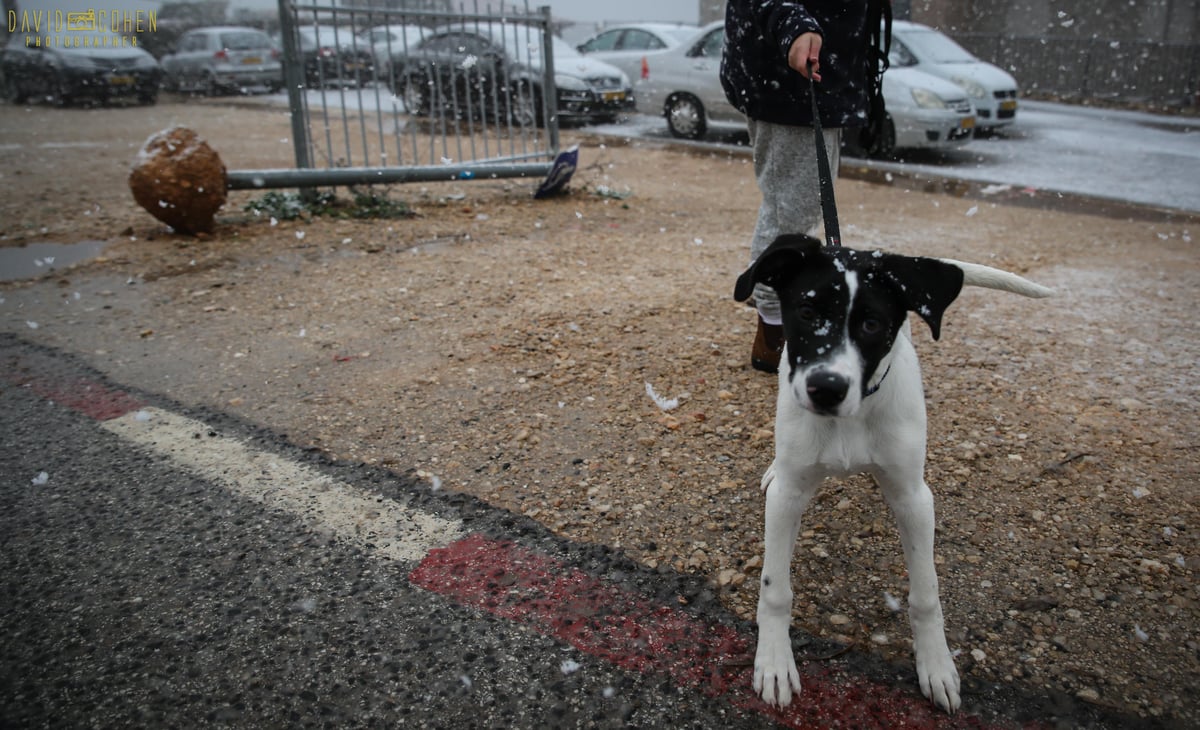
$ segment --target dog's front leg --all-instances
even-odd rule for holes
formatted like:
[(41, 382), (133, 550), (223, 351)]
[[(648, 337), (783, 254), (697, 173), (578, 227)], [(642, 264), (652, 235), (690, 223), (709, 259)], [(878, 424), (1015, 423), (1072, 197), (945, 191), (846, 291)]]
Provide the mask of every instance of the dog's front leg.
[(934, 504), (932, 494), (918, 471), (914, 477), (898, 478), (893, 475), (877, 475), (877, 480), (897, 520), (909, 578), (909, 616), (914, 638), (914, 647), (917, 673), (922, 694), (951, 714), (960, 707), (960, 680), (945, 638), (944, 623), (934, 559)]
[(781, 706), (789, 705), (793, 691), (799, 693), (801, 689), (799, 674), (793, 656), (789, 632), (792, 602), (790, 564), (803, 512), (815, 490), (813, 486), (796, 484), (785, 469), (777, 469), (777, 464), (772, 464), (764, 478), (765, 498), (765, 551), (757, 612), (758, 638), (754, 669), (753, 686), (766, 702)]

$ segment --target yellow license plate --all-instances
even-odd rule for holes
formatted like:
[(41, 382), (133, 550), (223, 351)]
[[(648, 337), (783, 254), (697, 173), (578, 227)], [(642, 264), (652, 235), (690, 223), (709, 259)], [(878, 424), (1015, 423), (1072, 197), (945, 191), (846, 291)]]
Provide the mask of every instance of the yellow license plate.
[(964, 129), (969, 129), (975, 127), (976, 121), (975, 117), (968, 117), (961, 120), (960, 127)]
[(623, 91), (608, 91), (603, 93), (602, 97), (604, 101), (620, 101), (626, 99), (626, 93)]
[(111, 85), (133, 85), (135, 82), (135, 78), (131, 76), (110, 76), (107, 82)]
[(241, 62), (244, 65), (261, 64), (262, 62), (261, 57), (244, 57)]
[(1017, 106), (1017, 100), (1007, 100), (1000, 103), (999, 109), (1003, 111), (1011, 111), (1016, 110)]

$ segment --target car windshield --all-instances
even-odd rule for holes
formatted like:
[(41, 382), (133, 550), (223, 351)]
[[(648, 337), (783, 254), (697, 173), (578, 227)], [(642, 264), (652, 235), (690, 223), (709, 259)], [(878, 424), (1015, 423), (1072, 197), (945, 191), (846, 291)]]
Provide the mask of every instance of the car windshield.
[(254, 32), (232, 32), (220, 34), (221, 47), (230, 50), (248, 50), (270, 48), (271, 44), (269, 39), (265, 34)]
[(553, 37), (552, 44), (552, 49), (556, 59), (580, 57), (581, 54), (573, 47), (558, 37)]
[(903, 41), (911, 47), (915, 54), (929, 62), (938, 63), (970, 63), (978, 60), (950, 38), (938, 32), (930, 30), (924, 31), (906, 32), (901, 37)]

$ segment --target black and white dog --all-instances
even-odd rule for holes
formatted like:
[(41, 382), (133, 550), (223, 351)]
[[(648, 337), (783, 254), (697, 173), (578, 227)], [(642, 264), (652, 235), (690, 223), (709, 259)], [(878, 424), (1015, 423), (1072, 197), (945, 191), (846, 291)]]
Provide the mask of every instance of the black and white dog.
[(807, 235), (787, 235), (779, 237), (736, 282), (735, 299), (745, 301), (759, 282), (779, 293), (786, 344), (780, 366), (775, 432), (775, 458), (761, 480), (765, 492), (765, 551), (757, 616), (759, 630), (753, 684), (766, 702), (786, 706), (801, 687), (789, 637), (792, 597), (790, 563), (803, 512), (824, 478), (866, 472), (874, 477), (896, 517), (910, 583), (909, 612), (921, 692), (949, 713), (960, 708), (959, 679), (945, 636), (934, 557), (934, 509), (932, 495), (924, 480), (926, 413), (918, 359), (910, 338), (908, 312), (916, 312), (938, 339), (943, 314), (965, 285), (1000, 289), (1032, 297), (1047, 297), (1053, 292), (1016, 275), (989, 267), (947, 260), (827, 247)]

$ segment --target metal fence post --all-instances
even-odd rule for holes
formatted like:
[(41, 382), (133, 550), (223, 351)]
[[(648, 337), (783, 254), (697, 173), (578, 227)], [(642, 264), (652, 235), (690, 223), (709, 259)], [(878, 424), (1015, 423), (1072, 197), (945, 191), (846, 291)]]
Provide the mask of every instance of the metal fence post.
[[(297, 169), (308, 169), (312, 167), (308, 123), (306, 75), (303, 61), (301, 57), (298, 31), (298, 18), (291, 0), (278, 0), (283, 57), (284, 82), (288, 93), (292, 138)], [(301, 198), (310, 202), (316, 198), (315, 188), (301, 188), (300, 192)]]
[(553, 50), (552, 17), (550, 6), (545, 5), (538, 8), (543, 19), (542, 32), (542, 47), (544, 72), (542, 102), (544, 124), (549, 136), (548, 142), (550, 147), (551, 155), (557, 155), (560, 149), (558, 118), (551, 119), (551, 115), (556, 115), (558, 106)]

